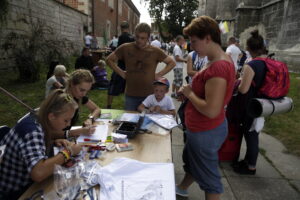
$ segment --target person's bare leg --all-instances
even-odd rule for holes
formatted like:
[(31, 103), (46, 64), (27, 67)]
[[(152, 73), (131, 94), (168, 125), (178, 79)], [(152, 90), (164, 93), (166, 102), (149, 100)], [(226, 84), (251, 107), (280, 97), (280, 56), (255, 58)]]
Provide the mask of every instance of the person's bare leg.
[(216, 194), (206, 193), (205, 191), (205, 199), (208, 200), (220, 200), (220, 198), (221, 194)]
[(113, 96), (112, 95), (108, 95), (107, 100), (107, 108), (110, 109), (111, 109), (111, 107), (113, 100)]
[(176, 92), (175, 91), (175, 89), (176, 87), (174, 83), (172, 85), (172, 93)]
[(188, 173), (185, 173), (185, 175), (183, 179), (179, 185), (177, 185), (178, 188), (183, 190), (187, 190), (190, 185), (194, 182), (194, 178)]

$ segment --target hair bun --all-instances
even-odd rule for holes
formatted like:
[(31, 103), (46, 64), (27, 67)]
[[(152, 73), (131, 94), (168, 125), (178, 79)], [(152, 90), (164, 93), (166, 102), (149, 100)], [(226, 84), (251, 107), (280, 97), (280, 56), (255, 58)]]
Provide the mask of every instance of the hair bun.
[(255, 30), (251, 32), (252, 37), (254, 38), (258, 38), (259, 37), (259, 33), (258, 30)]

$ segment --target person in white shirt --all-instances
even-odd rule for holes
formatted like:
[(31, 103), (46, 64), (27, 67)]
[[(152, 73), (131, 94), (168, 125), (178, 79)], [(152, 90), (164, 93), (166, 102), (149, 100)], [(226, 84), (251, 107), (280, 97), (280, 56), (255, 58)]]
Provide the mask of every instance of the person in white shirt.
[(109, 46), (113, 52), (117, 47), (118, 45), (118, 37), (116, 34), (110, 42), (110, 45)]
[(226, 50), (226, 52), (230, 57), (231, 55), (232, 60), (234, 64), (236, 72), (238, 69), (238, 62), (237, 62), (240, 57), (242, 56), (242, 52), (240, 50), (236, 45), (236, 41), (235, 37), (230, 37), (228, 41), (228, 45), (229, 45)]
[(191, 84), (192, 82), (192, 77), (205, 66), (208, 62), (207, 56), (201, 57), (199, 56), (197, 52), (193, 51), (192, 51), (188, 54), (187, 63), (187, 73), (189, 77), (188, 82), (189, 83)]
[(46, 83), (45, 97), (47, 97), (50, 93), (52, 90), (57, 89), (61, 89), (66, 87), (66, 86), (68, 75), (66, 72), (66, 69), (64, 65), (57, 65), (54, 70), (54, 75), (49, 78)]
[(173, 51), (173, 55), (175, 62), (176, 60), (176, 65), (173, 69), (174, 73), (174, 79), (172, 85), (172, 92), (171, 96), (175, 98), (177, 98), (177, 92), (182, 85), (183, 83), (183, 67), (185, 62), (187, 62), (187, 60), (183, 58), (183, 54), (182, 47), (185, 43), (185, 40), (183, 36), (182, 35), (178, 35), (176, 38), (176, 44)]
[(158, 36), (155, 36), (155, 41), (154, 39), (151, 43), (151, 45), (156, 47), (161, 48), (161, 43), (158, 39)]
[(88, 32), (86, 36), (84, 37), (85, 45), (86, 47), (90, 48), (91, 46), (91, 45), (93, 38), (91, 35), (91, 32)]
[(168, 93), (169, 86), (169, 82), (166, 78), (162, 77), (155, 81), (154, 80), (153, 87), (154, 93), (150, 95), (139, 105), (138, 110), (138, 111), (142, 112), (146, 109), (149, 109), (150, 113), (170, 114), (174, 116), (176, 115), (174, 103), (170, 97), (165, 94)]

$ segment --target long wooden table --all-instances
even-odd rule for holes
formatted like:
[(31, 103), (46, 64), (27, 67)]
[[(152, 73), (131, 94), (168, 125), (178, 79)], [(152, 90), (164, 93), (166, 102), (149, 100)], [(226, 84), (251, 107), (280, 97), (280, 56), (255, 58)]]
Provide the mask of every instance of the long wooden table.
[[(138, 134), (134, 139), (130, 139), (129, 142), (133, 144), (134, 149), (133, 151), (117, 152), (116, 150), (112, 152), (106, 152), (105, 158), (102, 160), (98, 159), (98, 162), (103, 166), (107, 165), (107, 164), (111, 163), (114, 158), (123, 157), (129, 158), (137, 160), (144, 162), (172, 162), (171, 142), (171, 138), (170, 134), (164, 136), (152, 134)], [(29, 197), (36, 192), (42, 189), (45, 195), (46, 194), (54, 189), (53, 186), (53, 177), (49, 177), (49, 178), (40, 183), (35, 183), (18, 199), (22, 200)], [(109, 124), (109, 134), (113, 131), (115, 127), (111, 124)], [(102, 110), (102, 113), (109, 112), (106, 110)]]

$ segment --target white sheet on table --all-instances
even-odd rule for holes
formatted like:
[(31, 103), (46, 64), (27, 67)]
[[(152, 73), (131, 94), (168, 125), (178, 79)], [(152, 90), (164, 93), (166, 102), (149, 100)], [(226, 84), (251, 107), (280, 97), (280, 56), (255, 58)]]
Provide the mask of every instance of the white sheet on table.
[(96, 128), (95, 132), (91, 135), (80, 135), (77, 139), (77, 143), (81, 143), (85, 142), (84, 139), (88, 139), (101, 141), (105, 141), (107, 137), (108, 133), (108, 125), (106, 124), (102, 125), (97, 125)]
[(175, 187), (174, 168), (173, 163), (146, 163), (126, 158), (116, 158), (109, 165), (102, 167), (96, 165), (85, 174), (83, 176), (87, 181), (88, 184), (92, 186), (98, 184), (101, 186), (99, 197), (100, 200), (138, 200), (142, 199), (147, 200), (175, 200)]

